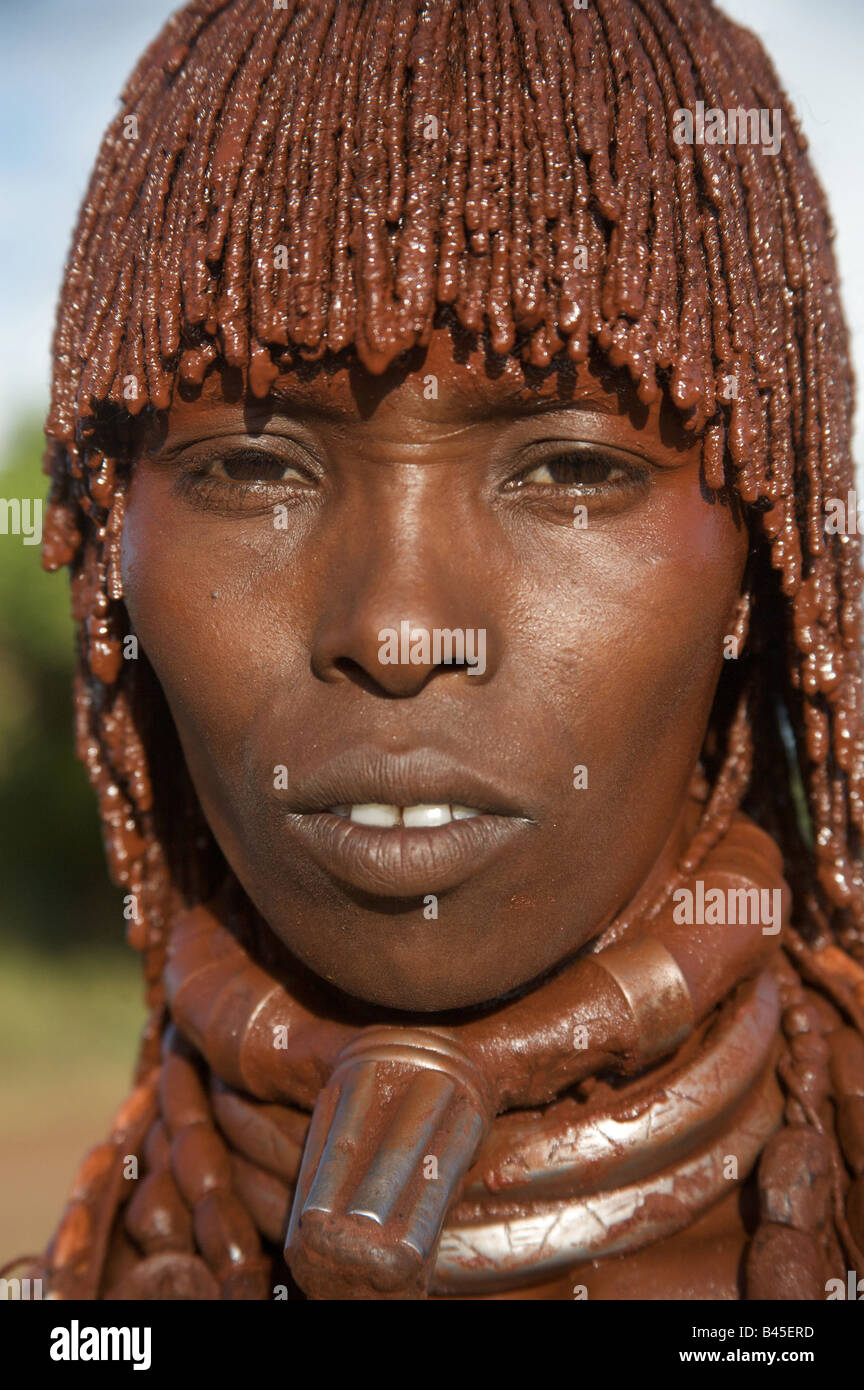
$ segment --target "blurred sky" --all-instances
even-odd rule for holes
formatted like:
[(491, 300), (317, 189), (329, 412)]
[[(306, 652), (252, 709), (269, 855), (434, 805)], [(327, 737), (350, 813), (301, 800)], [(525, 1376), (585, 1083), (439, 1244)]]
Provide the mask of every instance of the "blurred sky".
[[(173, 0), (0, 0), (0, 49), (5, 57), (0, 97), (0, 324), (0, 449), (22, 407), (42, 408), (47, 400), (48, 364), (55, 301), (72, 226), (101, 135), (115, 110), (120, 89), (140, 52), (177, 6)], [(853, 331), (858, 379), (864, 391), (864, 277), (859, 234), (864, 221), (862, 62), (864, 58), (864, 3), (852, 0), (726, 0), (723, 9), (761, 34), (810, 138), (815, 165), (828, 192), (838, 232), (837, 248), (844, 284), (846, 311)], [(864, 409), (858, 414), (858, 458), (864, 457)]]

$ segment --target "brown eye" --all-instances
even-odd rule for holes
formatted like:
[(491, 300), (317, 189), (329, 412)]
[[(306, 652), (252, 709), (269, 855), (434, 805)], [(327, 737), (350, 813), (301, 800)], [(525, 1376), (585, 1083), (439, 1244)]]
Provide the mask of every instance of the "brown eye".
[(299, 480), (309, 481), (299, 468), (285, 461), (263, 451), (253, 450), (239, 450), (213, 460), (208, 471), (211, 477), (223, 477), (233, 482), (250, 484), (261, 483), (274, 483)]
[(275, 499), (285, 505), (305, 503), (317, 492), (319, 481), (314, 465), (306, 466), (304, 461), (287, 456), (287, 448), (276, 446), (265, 448), (242, 444), (233, 445), (226, 441), (197, 451), (181, 459), (176, 484), (178, 494), (197, 506), (225, 515), (271, 515)]
[(536, 485), (549, 487), (597, 489), (620, 485), (629, 481), (632, 475), (631, 471), (614, 459), (599, 452), (562, 454), (546, 459), (521, 475), (518, 481), (520, 485)]

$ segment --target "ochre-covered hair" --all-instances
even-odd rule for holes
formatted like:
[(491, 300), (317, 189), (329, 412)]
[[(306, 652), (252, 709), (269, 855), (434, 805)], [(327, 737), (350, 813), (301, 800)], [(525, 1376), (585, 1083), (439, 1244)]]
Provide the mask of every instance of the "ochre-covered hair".
[[(864, 947), (860, 573), (856, 539), (825, 531), (826, 502), (855, 486), (850, 451), (852, 391), (828, 214), (792, 113), (759, 42), (702, 0), (350, 0), (196, 0), (172, 19), (138, 64), (102, 146), (72, 245), (58, 315), (47, 465), (53, 478), (44, 563), (70, 566), (79, 639), (77, 744), (99, 794), (112, 874), (139, 902), (131, 939), (146, 951), (157, 1033), (161, 952), (174, 909), (215, 853), (190, 787), (169, 782), (170, 716), (145, 658), (124, 662), (121, 643), (128, 630), (118, 563), (125, 492), (140, 427), (168, 408), (178, 382), (193, 386), (217, 365), (234, 369), (254, 396), (264, 396), (277, 373), (342, 352), (377, 373), (444, 323), (473, 336), (489, 355), (516, 354), (533, 370), (598, 353), (631, 376), (646, 404), (663, 392), (704, 443), (705, 487), (737, 497), (750, 524), (749, 639), (742, 659), (725, 667), (701, 761), (706, 807), (681, 872), (697, 867), (742, 804), (780, 843), (795, 890), (799, 947), (835, 939), (860, 956)], [(677, 143), (676, 111), (708, 108), (780, 111), (783, 141), (776, 154), (754, 143)]]

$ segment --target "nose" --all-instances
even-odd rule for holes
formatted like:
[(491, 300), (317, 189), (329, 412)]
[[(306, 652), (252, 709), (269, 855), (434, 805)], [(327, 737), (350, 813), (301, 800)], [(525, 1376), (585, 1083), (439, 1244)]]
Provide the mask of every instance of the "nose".
[(350, 533), (335, 548), (323, 586), (326, 601), (314, 634), (311, 654), (313, 671), (323, 681), (350, 681), (380, 695), (404, 699), (418, 694), (435, 678), (444, 674), (478, 685), (491, 679), (500, 659), (499, 626), (491, 611), (488, 558), (485, 563), (478, 542), (454, 543), (454, 519), (452, 513), (436, 524), (427, 509), (421, 526), (410, 526), (407, 516), (377, 511), (364, 527), (355, 516)]

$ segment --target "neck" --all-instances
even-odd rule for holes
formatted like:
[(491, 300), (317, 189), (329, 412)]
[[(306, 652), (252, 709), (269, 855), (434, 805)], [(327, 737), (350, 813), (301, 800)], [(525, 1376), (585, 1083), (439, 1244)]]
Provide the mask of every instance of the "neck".
[[(312, 1297), (425, 1297), (437, 1263), (455, 1262), (448, 1278), (459, 1279), (452, 1238), (435, 1255), (444, 1220), (479, 1150), (484, 1155), (512, 1109), (544, 1105), (557, 1125), (556, 1096), (600, 1073), (639, 1077), (649, 1063), (673, 1058), (715, 1008), (778, 947), (753, 921), (725, 920), (696, 932), (662, 911), (646, 923), (630, 921), (617, 944), (582, 956), (535, 990), (485, 1015), (454, 1026), (377, 1024), (370, 1027), (313, 990), (298, 990), (253, 962), (213, 908), (200, 908), (176, 928), (165, 979), (175, 1023), (224, 1086), (259, 1099), (314, 1110), (285, 1249), (295, 1277)], [(699, 872), (718, 892), (760, 895), (766, 886), (784, 892), (776, 848), (741, 816)], [(691, 1190), (713, 1193), (714, 1169), (703, 1166), (688, 1178)], [(767, 1123), (776, 1123), (775, 1110), (761, 1091), (755, 1101)], [(571, 1210), (571, 1235), (557, 1258), (569, 1259), (578, 1244)], [(764, 983), (753, 1006), (764, 1021), (769, 1005)], [(632, 1143), (650, 1165), (652, 1149), (633, 1130)], [(682, 1117), (677, 1143), (686, 1151), (688, 1126)], [(434, 1183), (420, 1172), (427, 1159), (434, 1162)], [(704, 1140), (705, 1116), (691, 1127)], [(691, 1084), (706, 1087), (704, 1068)], [(643, 1238), (656, 1238), (649, 1222)]]

